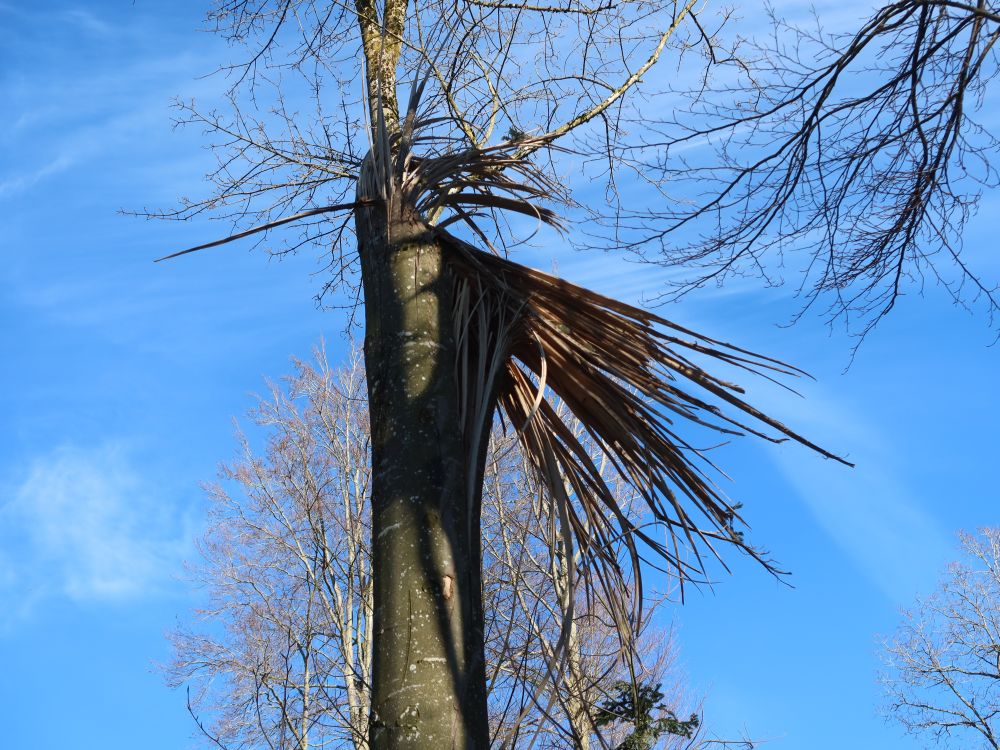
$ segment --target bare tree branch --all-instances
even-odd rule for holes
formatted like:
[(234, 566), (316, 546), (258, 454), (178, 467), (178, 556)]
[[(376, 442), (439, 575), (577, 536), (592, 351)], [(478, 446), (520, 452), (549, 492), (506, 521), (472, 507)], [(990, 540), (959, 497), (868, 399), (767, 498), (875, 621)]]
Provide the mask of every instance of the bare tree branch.
[(944, 744), (962, 748), (981, 747), (998, 748), (1000, 741), (1000, 528), (983, 528), (978, 536), (961, 534), (963, 560), (952, 564), (936, 592), (927, 598), (918, 600), (914, 609), (903, 612), (903, 623), (893, 638), (884, 642), (885, 672), (879, 677), (888, 698), (884, 711), (887, 717), (897, 720), (911, 733), (928, 736)]

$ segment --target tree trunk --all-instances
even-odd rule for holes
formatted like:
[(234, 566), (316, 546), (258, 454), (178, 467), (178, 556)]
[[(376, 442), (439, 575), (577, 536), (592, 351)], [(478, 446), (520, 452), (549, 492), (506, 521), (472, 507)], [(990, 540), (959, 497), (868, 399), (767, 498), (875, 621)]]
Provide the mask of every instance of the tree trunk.
[[(364, 292), (366, 331), (365, 341), (372, 441), (372, 565), (374, 582), (372, 704), (369, 729), (371, 750), (487, 750), (488, 738), (483, 640), (484, 630), (481, 584), (480, 507), (484, 450), (476, 449), (479, 461), (471, 461), (460, 424), (453, 307), (454, 285), (439, 244), (427, 236), (424, 224), (408, 208), (390, 202), (357, 209), (356, 222)], [(359, 198), (370, 180), (371, 159), (366, 159), (359, 182)], [(469, 471), (476, 472), (473, 497), (469, 498)]]

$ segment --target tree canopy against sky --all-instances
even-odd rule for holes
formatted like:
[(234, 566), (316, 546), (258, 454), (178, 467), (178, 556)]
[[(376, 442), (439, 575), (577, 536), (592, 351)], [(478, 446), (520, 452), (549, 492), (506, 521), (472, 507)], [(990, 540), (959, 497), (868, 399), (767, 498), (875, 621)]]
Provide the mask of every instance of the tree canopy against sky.
[[(479, 526), (483, 458), (494, 412), (499, 405), (558, 508), (565, 540), (581, 551), (580, 581), (599, 590), (626, 634), (628, 577), (634, 576), (641, 603), (640, 542), (671, 565), (682, 579), (702, 570), (700, 545), (730, 541), (768, 564), (733, 527), (737, 509), (704, 479), (701, 454), (663, 412), (724, 432), (766, 434), (704, 399), (715, 399), (771, 429), (828, 454), (732, 394), (743, 391), (700, 369), (682, 349), (743, 369), (795, 374), (779, 364), (491, 255), (517, 244), (506, 241), (501, 215), (522, 214), (557, 228), (560, 220), (544, 203), (570, 200), (550, 157), (563, 151), (607, 162), (607, 190), (614, 197), (616, 168), (647, 147), (624, 130), (632, 94), (686, 21), (693, 34), (678, 49), (700, 44), (710, 65), (718, 60), (716, 36), (707, 34), (692, 2), (663, 9), (637, 5), (591, 7), (459, 4), (423, 8), (398, 0), (345, 6), (286, 0), (274, 3), (220, 2), (211, 16), (230, 39), (250, 42), (249, 61), (233, 71), (232, 122), (191, 109), (191, 116), (225, 137), (214, 197), (182, 208), (175, 218), (237, 205), (237, 216), (271, 214), (266, 223), (193, 251), (294, 222), (312, 221), (333, 241), (335, 280), (354, 264), (343, 243), (346, 222), (329, 229), (329, 214), (353, 211), (361, 274), (373, 441), (374, 652), (371, 739), (375, 747), (485, 746), (486, 732)], [(785, 165), (784, 149), (738, 172), (707, 208), (727, 207), (733, 191), (752, 244), (777, 222), (779, 242), (809, 232), (772, 215), (795, 201), (802, 182), (811, 201), (820, 186), (820, 217), (849, 210), (858, 172), (873, 171), (874, 196), (916, 169), (894, 206), (877, 218), (843, 271), (836, 241), (830, 244), (833, 272), (818, 284), (841, 292), (861, 277), (863, 288), (843, 309), (873, 294), (889, 301), (862, 306), (876, 320), (891, 308), (897, 292), (882, 292), (886, 251), (897, 269), (928, 219), (964, 124), (960, 99), (976, 82), (993, 44), (980, 29), (994, 19), (982, 9), (965, 8), (958, 27), (937, 40), (933, 32), (949, 20), (950, 7), (923, 3), (883, 10), (825, 69), (735, 122), (737, 129), (816, 99), (787, 143), (808, 145), (832, 116), (824, 110), (842, 72), (902, 27), (908, 35), (891, 47), (912, 47), (911, 61), (889, 81), (834, 107), (833, 118), (863, 119), (866, 107), (896, 113), (896, 122), (869, 121), (850, 150), (832, 162), (847, 178), (840, 193), (826, 191), (830, 165), (801, 158), (791, 176), (754, 188), (755, 176), (770, 162)], [(624, 518), (606, 484), (546, 398), (546, 390), (565, 403), (644, 500), (666, 543)], [(341, 116), (325, 117), (324, 76), (343, 76), (344, 57), (356, 59), (364, 93), (356, 106), (340, 81)], [(289, 72), (315, 91), (315, 127), (284, 107)], [(271, 135), (268, 120), (244, 114), (244, 97), (255, 103), (264, 81), (275, 89), (275, 114), (288, 136)], [(925, 65), (943, 51), (944, 104), (923, 98)], [(354, 201), (328, 202), (329, 185), (353, 181)], [(627, 567), (610, 550), (616, 537), (626, 542)], [(936, 134), (927, 122), (944, 108), (951, 113)], [(359, 129), (368, 136), (362, 158), (351, 136)], [(603, 137), (586, 142), (592, 122), (604, 122)], [(482, 250), (448, 230), (462, 224)], [(616, 221), (623, 213), (612, 198), (610, 212), (593, 211)], [(712, 253), (738, 245), (732, 237), (715, 243)], [(883, 96), (901, 85), (909, 80), (908, 96)], [(707, 530), (689, 514), (688, 504), (708, 520)], [(548, 153), (550, 166), (540, 168), (532, 156)], [(840, 220), (826, 221), (831, 235), (841, 232)], [(682, 547), (692, 550), (693, 567), (681, 557)], [(730, 125), (695, 132), (704, 138)], [(764, 208), (755, 208), (756, 192), (764, 192)]]
[[(425, 8), (395, 0), (352, 7), (289, 0), (273, 4), (219, 3), (211, 16), (232, 40), (250, 39), (251, 51), (231, 91), (233, 121), (189, 111), (224, 139), (216, 195), (173, 214), (182, 218), (236, 204), (240, 216), (264, 199), (263, 212), (284, 214), (224, 241), (311, 219), (333, 243), (335, 279), (354, 263), (353, 248), (344, 247), (344, 222), (329, 229), (330, 214), (353, 211), (364, 311), (372, 444), (373, 653), (370, 740), (374, 748), (488, 745), (480, 528), (483, 464), (495, 410), (499, 407), (556, 507), (571, 579), (601, 598), (628, 648), (642, 605), (641, 548), (667, 562), (682, 581), (703, 571), (702, 554), (727, 541), (772, 567), (736, 528), (740, 514), (705, 475), (712, 464), (673, 423), (677, 420), (727, 434), (751, 433), (772, 440), (793, 439), (834, 457), (741, 399), (742, 390), (701, 368), (698, 356), (746, 371), (793, 375), (795, 370), (499, 257), (500, 248), (510, 248), (500, 221), (510, 212), (559, 228), (561, 223), (545, 202), (570, 200), (557, 175), (531, 158), (567, 150), (561, 141), (603, 118), (606, 134), (598, 154), (614, 163), (623, 143), (605, 116), (636, 87), (686, 21), (710, 45), (690, 2), (663, 9), (643, 4), (571, 8), (466, 3)], [(620, 477), (642, 496), (656, 533), (629, 518), (550, 398), (557, 398), (595, 441)], [(289, 134), (271, 135), (267, 122), (244, 114), (242, 97), (256, 102), (265, 81), (275, 89), (276, 113)], [(315, 124), (284, 108), (289, 72), (313, 88), (318, 111)], [(337, 87), (344, 116), (323, 117), (327, 75), (344, 77)], [(328, 203), (329, 186), (348, 182), (355, 199)], [(364, 84), (360, 104), (352, 106), (347, 80), (359, 80)], [(477, 247), (448, 228), (463, 223)], [(351, 134), (366, 133), (360, 153)], [(562, 659), (566, 629), (555, 648)], [(533, 134), (522, 122), (542, 122)], [(570, 115), (557, 114), (568, 99)]]
[[(222, 468), (220, 482), (209, 486), (211, 522), (191, 573), (211, 593), (197, 613), (198, 624), (172, 633), (174, 653), (165, 675), (172, 684), (187, 687), (192, 714), (205, 737), (230, 749), (325, 747), (367, 750), (372, 601), (367, 397), (360, 352), (352, 347), (347, 363), (333, 369), (322, 350), (315, 351), (315, 363), (296, 362), (296, 373), (271, 388), (249, 415), (253, 425), (267, 432), (266, 448), (258, 454), (241, 434), (239, 460)], [(617, 746), (638, 718), (662, 734), (674, 725), (666, 714), (688, 708), (669, 630), (650, 626), (662, 596), (652, 602), (640, 627), (641, 653), (621, 649), (614, 622), (579, 590), (572, 591), (551, 505), (524, 466), (513, 437), (494, 432), (488, 455), (483, 497), (484, 590), (487, 639), (486, 661), (491, 746), (588, 749), (606, 743)], [(599, 724), (597, 704), (616, 701), (633, 682), (665, 689), (639, 713), (605, 711)], [(552, 660), (566, 611), (573, 607), (565, 669), (560, 674)], [(618, 499), (628, 513), (628, 497)]]
[[(156, 689), (142, 673), (141, 637), (107, 622), (140, 623), (155, 641), (171, 610), (169, 577), (148, 573), (170, 568), (175, 542), (171, 523), (140, 531), (126, 519), (159, 506), (183, 522), (187, 485), (206, 475), (229, 443), (226, 415), (243, 411), (240, 393), (258, 386), (259, 373), (281, 371), (288, 351), (304, 351), (331, 319), (311, 312), (308, 296), (317, 285), (304, 258), (265, 271), (239, 253), (151, 273), (146, 259), (185, 236), (193, 243), (213, 230), (202, 226), (175, 232), (116, 219), (114, 209), (194, 190), (189, 176), (200, 169), (196, 134), (170, 135), (165, 107), (170, 94), (209, 96), (214, 82), (196, 78), (226, 54), (203, 35), (189, 33), (198, 19), (182, 9), (155, 15), (141, 4), (122, 9), (53, 2), (15, 9), (4, 5), (5, 93), (18, 117), (9, 131), (2, 194), (12, 222), (3, 244), (11, 248), (4, 305), (6, 412), (12, 427), (4, 444), (5, 467), (17, 484), (14, 503), (5, 508), (10, 545), (6, 633), (20, 644), (10, 652), (13, 680), (1, 689), (14, 717), (33, 716), (28, 687), (45, 671), (73, 675), (134, 710), (99, 725), (105, 743), (149, 712)], [(864, 661), (871, 625), (886, 602), (919, 583), (918, 571), (936, 559), (942, 528), (976, 525), (979, 428), (969, 413), (925, 399), (929, 392), (972, 393), (993, 362), (962, 315), (949, 313), (930, 289), (927, 314), (908, 302), (851, 374), (835, 377), (843, 363), (812, 327), (786, 332), (763, 327), (786, 311), (780, 296), (756, 295), (744, 284), (725, 295), (691, 296), (679, 317), (756, 344), (759, 350), (784, 352), (837, 384), (837, 394), (803, 383), (813, 399), (798, 410), (827, 444), (851, 446), (851, 457), (863, 458), (853, 490), (823, 465), (809, 470), (825, 477), (807, 489), (802, 469), (781, 450), (735, 460), (746, 494), (778, 501), (756, 505), (756, 532), (796, 569), (797, 590), (785, 593), (744, 575), (740, 587), (720, 586), (727, 596), (691, 603), (684, 617), (693, 624), (687, 634), (720, 706), (754, 704), (753, 721), (774, 726), (767, 695), (799, 707), (786, 725), (806, 740), (811, 706), (798, 702), (804, 691), (788, 689), (813, 662), (829, 682), (816, 684), (864, 726)], [(849, 603), (830, 624), (854, 646), (818, 656), (788, 623), (806, 621), (816, 586)], [(558, 262), (569, 275), (625, 297), (655, 287), (655, 277), (604, 260), (563, 255)], [(87, 663), (74, 645), (79, 637), (112, 638), (124, 648), (104, 654), (101, 667)], [(75, 716), (81, 737), (103, 711), (78, 693), (62, 709)], [(753, 666), (757, 649), (708, 648), (753, 633), (754, 643), (778, 642), (763, 669)], [(141, 551), (126, 571), (87, 543), (90, 528), (108, 551)], [(712, 613), (730, 607), (746, 624), (745, 635), (723, 634)], [(936, 438), (920, 438), (929, 423), (963, 452), (929, 452)], [(866, 9), (840, 4), (828, 17), (852, 24)], [(49, 512), (74, 520), (72, 539), (43, 520)], [(981, 221), (968, 249), (981, 263), (986, 244)], [(927, 346), (950, 367), (926, 369)], [(943, 463), (955, 469), (946, 488), (934, 470)], [(119, 508), (121, 523), (105, 524), (107, 503)], [(791, 488), (805, 502), (782, 504), (779, 499)], [(111, 491), (93, 495), (95, 470)], [(51, 221), (52, 204), (63, 205), (66, 222)], [(751, 694), (731, 678), (753, 675)], [(835, 577), (815, 561), (821, 557), (839, 566)], [(32, 597), (9, 599), (33, 580)], [(273, 301), (276, 308), (245, 304), (248, 298)], [(756, 26), (755, 14), (744, 14), (740, 29)], [(674, 68), (662, 68), (653, 83), (669, 79)], [(114, 273), (94, 272), (95, 256)], [(123, 692), (113, 675), (131, 674)], [(810, 619), (820, 641), (826, 623)], [(945, 507), (936, 501), (945, 493), (956, 496)], [(549, 257), (535, 253), (535, 264), (546, 267)], [(765, 625), (771, 607), (783, 616)], [(991, 403), (979, 403), (975, 413), (989, 413)], [(14, 718), (13, 737), (27, 727)], [(869, 723), (869, 737), (885, 731)]]
[[(708, 80), (662, 131), (644, 142), (645, 149), (663, 149), (652, 166), (653, 184), (668, 193), (693, 184), (693, 206), (666, 201), (666, 227), (654, 211), (633, 212), (629, 220), (640, 236), (626, 243), (655, 261), (702, 268), (680, 288), (754, 270), (774, 284), (787, 272), (808, 306), (817, 305), (832, 319), (843, 316), (863, 336), (888, 314), (913, 280), (940, 284), (960, 305), (976, 305), (992, 321), (998, 308), (997, 278), (962, 256), (964, 227), (979, 207), (982, 193), (998, 186), (996, 124), (985, 104), (998, 69), (995, 45), (1000, 37), (1000, 14), (995, 3), (942, 0), (903, 0), (877, 5), (862, 25), (828, 30), (819, 11), (809, 24), (794, 25), (771, 9), (772, 35), (765, 40), (737, 41), (712, 57), (725, 57), (737, 74)], [(710, 158), (685, 158), (684, 146), (711, 143)], [(701, 223), (699, 238), (685, 243), (676, 231), (693, 222)]]
[[(854, 321), (863, 334), (882, 318), (913, 279), (938, 282), (961, 304), (976, 304), (992, 318), (997, 305), (993, 274), (961, 256), (963, 227), (979, 206), (982, 191), (996, 187), (994, 122), (983, 110), (997, 67), (994, 47), (1000, 32), (1000, 14), (988, 3), (966, 4), (943, 0), (904, 0), (875, 8), (859, 28), (817, 12), (810, 23), (787, 21), (782, 9), (769, 11), (772, 35), (743, 37), (739, 24), (725, 24), (731, 11), (688, 3), (555, 6), (489, 3), (453, 6), (449, 24), (433, 23), (436, 6), (401, 6), (417, 28), (386, 31), (401, 38), (398, 74), (416, 76), (425, 57), (439, 97), (427, 105), (469, 145), (495, 144), (513, 136), (532, 136), (517, 153), (525, 155), (566, 135), (576, 165), (604, 187), (603, 200), (589, 194), (582, 207), (594, 223), (571, 240), (629, 250), (649, 262), (689, 268), (676, 291), (752, 272), (775, 284), (789, 274), (807, 303)], [(350, 46), (344, 18), (365, 8), (280, 3), (221, 3), (213, 17), (220, 28), (257, 49), (248, 66), (234, 70), (241, 84), (280, 57), (281, 27), (291, 17), (308, 30), (281, 64), (339, 60), (322, 82), (312, 72), (315, 93), (344, 75), (339, 54)], [(367, 143), (347, 137), (363, 124), (318, 110), (307, 126), (300, 112), (285, 124), (288, 137), (269, 144), (268, 171), (284, 160), (300, 166), (305, 192), (351, 173)], [(218, 172), (220, 197), (235, 188), (242, 199), (261, 189), (285, 191), (293, 184)], [(269, 141), (267, 123), (255, 117), (244, 120), (235, 105), (234, 130), (246, 129), (245, 147)], [(647, 86), (648, 71), (662, 59), (678, 73), (668, 85)], [(397, 104), (393, 90), (384, 104), (391, 130)], [(358, 86), (337, 90), (339, 103), (355, 101)], [(579, 183), (558, 180), (565, 199)], [(513, 239), (508, 231), (489, 238), (502, 243)], [(311, 173), (331, 160), (341, 166)]]
[(951, 563), (934, 593), (917, 600), (912, 607), (903, 611), (903, 622), (892, 637), (884, 642), (882, 683), (886, 696), (883, 709), (886, 718), (901, 723), (913, 735), (930, 739), (944, 747), (1000, 748), (1000, 565), (1000, 529), (985, 526), (977, 534), (961, 533), (961, 558)]

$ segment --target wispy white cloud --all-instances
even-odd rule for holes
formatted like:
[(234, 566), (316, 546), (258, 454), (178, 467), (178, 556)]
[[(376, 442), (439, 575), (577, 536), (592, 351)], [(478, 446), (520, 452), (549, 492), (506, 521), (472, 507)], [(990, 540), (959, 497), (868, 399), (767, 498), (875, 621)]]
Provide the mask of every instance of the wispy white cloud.
[(116, 28), (111, 24), (84, 7), (78, 7), (56, 14), (56, 18), (60, 21), (68, 24), (74, 28), (99, 36), (108, 36), (116, 32)]
[(42, 165), (34, 168), (23, 174), (0, 179), (0, 199), (30, 189), (46, 178), (70, 168), (76, 161), (70, 154), (62, 154)]
[(890, 599), (898, 603), (910, 600), (914, 593), (935, 579), (938, 570), (951, 553), (952, 541), (950, 534), (927, 509), (926, 499), (905, 478), (905, 465), (883, 434), (848, 404), (814, 388), (796, 411), (795, 426), (825, 447), (850, 452), (848, 458), (857, 463), (856, 469), (849, 469), (834, 462), (816, 460), (791, 446), (773, 451), (779, 468), (824, 529), (862, 573)]
[[(143, 134), (164, 137), (168, 131), (171, 98), (178, 91), (185, 89), (189, 92), (210, 89), (204, 82), (189, 83), (185, 74), (171, 75), (169, 69), (181, 69), (193, 75), (198, 66), (189, 57), (183, 55), (157, 61), (146, 70), (98, 75), (80, 92), (59, 88), (48, 92), (46, 101), (41, 94), (22, 103), (11, 126), (2, 138), (8, 141), (9, 152), (22, 154), (24, 158), (12, 159), (0, 175), (0, 201), (26, 192), (53, 176), (71, 169), (92, 169), (99, 163), (101, 170), (113, 173), (124, 165), (134, 169), (134, 161), (153, 157), (136, 146)], [(140, 87), (144, 79), (152, 79), (154, 88), (139, 97), (101, 96), (99, 109), (93, 102), (92, 91), (129, 91)], [(149, 165), (150, 169), (175, 166), (176, 158), (171, 161), (159, 160)], [(196, 162), (201, 168), (191, 174), (200, 174), (207, 162), (203, 157)], [(38, 159), (40, 152), (52, 155), (45, 159)]]
[(106, 36), (128, 29), (124, 24), (115, 25), (96, 14), (85, 5), (59, 10), (51, 10), (41, 7), (23, 5), (19, 7), (9, 3), (0, 2), (0, 13), (18, 18), (34, 24), (51, 24), (55, 23), (66, 24), (74, 29), (99, 36)]
[[(20, 49), (12, 55), (15, 64), (0, 83), (0, 95), (11, 115), (0, 135), (0, 146), (7, 156), (0, 171), (0, 202), (37, 190), (55, 174), (70, 171), (70, 177), (86, 179), (101, 191), (100, 180), (111, 174), (122, 180), (121, 173), (147, 163), (151, 169), (173, 166), (177, 155), (161, 156), (148, 144), (166, 142), (170, 132), (170, 102), (179, 94), (186, 98), (216, 95), (223, 84), (217, 80), (198, 79), (218, 64), (218, 47), (212, 43), (193, 45), (188, 37), (177, 42), (162, 36), (149, 15), (100, 13), (82, 5), (56, 10), (40, 8), (14, 8), (0, 1), (0, 18), (7, 16), (12, 29), (3, 29)], [(144, 52), (153, 37), (159, 42), (146, 55), (138, 52), (140, 44)], [(47, 194), (66, 186), (46, 186)]]
[(0, 550), (0, 603), (7, 619), (33, 601), (59, 596), (82, 602), (131, 599), (164, 594), (190, 543), (190, 521), (142, 478), (121, 445), (109, 444), (94, 448), (64, 447), (33, 461), (9, 502), (0, 508)]

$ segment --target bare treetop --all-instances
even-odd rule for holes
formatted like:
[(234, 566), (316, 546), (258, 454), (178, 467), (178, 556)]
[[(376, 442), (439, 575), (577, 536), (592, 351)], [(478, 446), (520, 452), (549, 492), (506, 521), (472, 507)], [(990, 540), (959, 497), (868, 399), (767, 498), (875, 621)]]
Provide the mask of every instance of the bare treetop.
[[(655, 61), (676, 32), (686, 38), (700, 33), (693, 2), (652, 3), (645, 0), (533, 3), (486, 0), (457, 1), (358, 0), (352, 3), (281, 0), (277, 2), (220, 3), (210, 16), (218, 31), (254, 51), (250, 59), (235, 66), (236, 84), (260, 85), (275, 70), (296, 69), (320, 85), (340, 87), (338, 101), (382, 100), (385, 117), (398, 128), (397, 86), (429, 70), (434, 94), (428, 101), (468, 138), (469, 145), (480, 146), (500, 140), (512, 132), (539, 135), (570, 130), (578, 122), (603, 114)], [(364, 91), (353, 72), (362, 52), (369, 70), (368, 85), (381, 82), (381, 90)]]
[[(190, 116), (228, 139), (220, 145), (215, 197), (176, 212), (178, 219), (208, 210), (258, 225), (178, 255), (294, 223), (301, 234), (292, 247), (319, 241), (333, 249), (328, 287), (357, 279), (354, 265), (366, 255), (345, 239), (350, 211), (379, 242), (431, 241), (447, 255), (453, 290), (461, 417), (469, 446), (480, 446), (498, 404), (560, 504), (567, 505), (567, 490), (553, 478), (564, 474), (584, 510), (564, 518), (592, 568), (603, 572), (590, 578), (613, 600), (631, 568), (639, 576), (641, 549), (651, 551), (682, 578), (702, 574), (702, 549), (715, 557), (717, 544), (735, 544), (774, 571), (768, 558), (733, 529), (741, 516), (710, 477), (712, 460), (673, 424), (803, 443), (828, 458), (837, 458), (742, 399), (742, 388), (701, 368), (695, 358), (770, 377), (796, 377), (801, 371), (693, 332), (668, 320), (499, 258), (519, 237), (509, 229), (517, 214), (560, 229), (560, 218), (548, 204), (571, 204), (571, 186), (556, 173), (568, 160), (603, 159), (612, 165), (636, 166), (626, 155), (642, 140), (624, 125), (651, 127), (659, 113), (648, 109), (643, 79), (669, 46), (701, 45), (713, 63), (721, 62), (714, 37), (696, 15), (693, 1), (663, 5), (639, 1), (616, 4), (519, 5), (495, 1), (337, 3), (284, 0), (280, 2), (222, 3), (211, 16), (221, 32), (250, 50), (248, 59), (232, 69), (231, 122), (189, 108)], [(570, 406), (622, 475), (633, 481), (658, 526), (654, 535), (619, 513), (614, 496), (550, 402), (552, 396)], [(316, 111), (307, 118), (291, 106), (296, 85), (305, 85)], [(611, 549), (623, 537), (630, 558), (623, 567)], [(613, 200), (594, 214), (621, 217), (620, 206)], [(263, 113), (256, 98), (267, 89), (274, 106)], [(604, 175), (614, 190), (614, 166)]]
[[(729, 70), (691, 93), (691, 103), (659, 137), (647, 138), (642, 151), (651, 184), (689, 202), (666, 201), (667, 222), (660, 211), (634, 213), (626, 224), (640, 234), (629, 246), (651, 260), (696, 267), (680, 291), (749, 271), (779, 283), (783, 260), (807, 307), (817, 303), (831, 316), (854, 319), (863, 334), (888, 313), (913, 280), (941, 282), (958, 303), (981, 302), (992, 319), (1000, 303), (995, 283), (979, 276), (974, 262), (961, 257), (963, 229), (979, 205), (982, 190), (997, 187), (995, 122), (982, 109), (997, 71), (996, 43), (1000, 37), (1000, 16), (995, 3), (942, 0), (903, 0), (881, 6), (857, 31), (826, 33), (817, 17), (813, 30), (794, 26), (772, 13), (772, 36), (760, 42), (736, 42)], [(692, 229), (699, 237), (687, 243), (681, 229)]]
[[(678, 53), (709, 40), (692, 0), (664, 4), (637, 0), (622, 2), (517, 3), (477, 0), (471, 2), (364, 0), (351, 4), (310, 0), (219, 2), (209, 17), (216, 30), (238, 46), (237, 62), (223, 69), (229, 81), (227, 115), (182, 102), (180, 122), (200, 126), (214, 133), (218, 167), (210, 176), (215, 192), (206, 199), (184, 201), (178, 209), (152, 215), (180, 220), (204, 213), (263, 231), (294, 221), (298, 235), (284, 235), (280, 253), (313, 244), (333, 249), (326, 291), (353, 279), (354, 249), (340, 244), (348, 223), (335, 220), (355, 205), (349, 200), (364, 157), (380, 127), (397, 135), (410, 108), (415, 152), (425, 159), (467, 149), (500, 151), (520, 160), (544, 148), (548, 157), (540, 163), (553, 179), (549, 187), (565, 182), (557, 172), (591, 163), (613, 191), (615, 172), (623, 154), (635, 145), (634, 134), (622, 124), (650, 114), (642, 97), (624, 96), (642, 85), (646, 75), (669, 47)], [(503, 231), (488, 231), (490, 244), (501, 248), (518, 242), (505, 223)], [(463, 220), (463, 213), (453, 201), (427, 218)], [(570, 189), (549, 190), (546, 199), (569, 205)], [(478, 206), (473, 210), (497, 222), (497, 206)]]
[[(778, 379), (800, 375), (797, 369), (692, 331), (656, 315), (515, 263), (502, 256), (536, 227), (564, 228), (554, 207), (570, 208), (575, 184), (605, 184), (607, 201), (589, 201), (588, 210), (613, 222), (623, 217), (624, 196), (616, 193), (616, 169), (640, 167), (645, 135), (670, 109), (644, 79), (671, 44), (679, 54), (696, 44), (717, 64), (717, 45), (695, 13), (694, 3), (538, 4), (488, 0), (359, 0), (353, 3), (285, 0), (218, 4), (211, 17), (221, 32), (245, 49), (230, 75), (228, 116), (186, 107), (187, 118), (216, 133), (215, 195), (165, 215), (182, 220), (206, 211), (234, 220), (235, 233), (177, 255), (295, 224), (299, 233), (289, 249), (311, 242), (330, 249), (329, 288), (353, 281), (363, 286), (372, 464), (373, 663), (369, 739), (376, 750), (486, 747), (488, 734), (481, 554), (482, 493), (489, 436), (498, 410), (518, 441), (536, 481), (545, 488), (569, 568), (568, 576), (601, 601), (626, 646), (641, 617), (643, 557), (650, 553), (681, 579), (703, 576), (705, 559), (726, 544), (745, 551), (774, 572), (770, 559), (739, 532), (740, 514), (712, 479), (713, 464), (688, 430), (796, 441), (831, 459), (836, 457), (743, 399), (743, 388), (703, 368), (701, 363)], [(590, 440), (642, 503), (643, 521), (629, 517), (585, 444)], [(562, 657), (571, 638), (564, 625), (553, 648)], [(584, 427), (575, 435), (559, 403)]]
[[(214, 195), (157, 215), (183, 219), (207, 210), (247, 227), (298, 215), (298, 236), (285, 236), (279, 253), (317, 242), (333, 249), (326, 291), (351, 279), (354, 255), (340, 248), (346, 224), (306, 212), (331, 205), (346, 209), (361, 162), (380, 123), (391, 133), (399, 133), (411, 91), (425, 81), (419, 104), (419, 153), (430, 157), (463, 149), (502, 148), (521, 157), (545, 148), (544, 168), (566, 188), (547, 197), (570, 207), (573, 188), (603, 186), (605, 200), (585, 202), (590, 239), (577, 232), (572, 241), (626, 250), (650, 262), (689, 271), (664, 298), (738, 275), (761, 275), (769, 284), (790, 283), (805, 301), (866, 334), (908, 292), (928, 281), (942, 284), (958, 304), (983, 307), (992, 319), (1000, 304), (995, 281), (981, 274), (977, 261), (962, 255), (962, 231), (979, 206), (981, 193), (999, 182), (991, 157), (999, 145), (989, 117), (980, 116), (997, 68), (1000, 11), (990, 2), (903, 0), (883, 6), (853, 31), (797, 27), (772, 14), (772, 32), (763, 39), (743, 40), (725, 10), (710, 14), (690, 0), (661, 3), (630, 1), (509, 2), (505, 0), (361, 0), (351, 3), (310, 0), (217, 2), (209, 20), (241, 49), (229, 75), (230, 116), (183, 106), (183, 121), (197, 123), (220, 135)], [(518, 244), (506, 223), (488, 235), (498, 247)], [(680, 62), (691, 49), (700, 53), (696, 70), (681, 69)], [(674, 70), (652, 76), (668, 49)], [(259, 98), (273, 103), (266, 113), (256, 107)], [(442, 216), (461, 215), (451, 205)]]
[(886, 716), (898, 721), (911, 733), (932, 738), (946, 746), (965, 748), (1000, 748), (1000, 528), (983, 528), (977, 536), (961, 534), (962, 559), (952, 564), (938, 589), (929, 597), (918, 600), (914, 608), (904, 612), (903, 622), (893, 639), (885, 643), (883, 685), (887, 694)]

